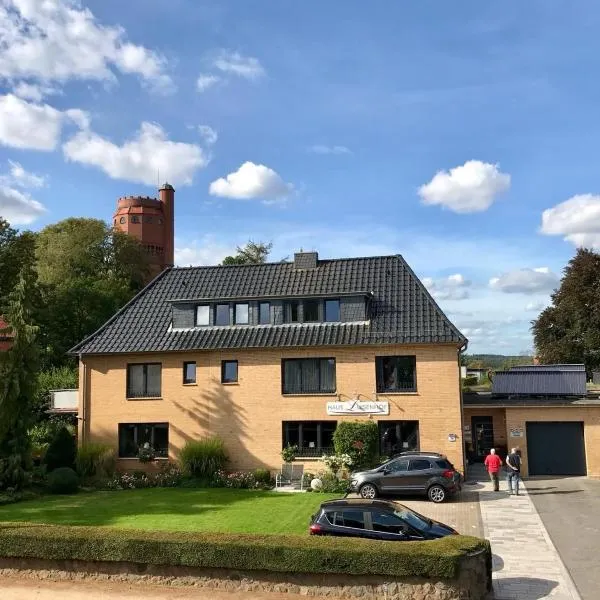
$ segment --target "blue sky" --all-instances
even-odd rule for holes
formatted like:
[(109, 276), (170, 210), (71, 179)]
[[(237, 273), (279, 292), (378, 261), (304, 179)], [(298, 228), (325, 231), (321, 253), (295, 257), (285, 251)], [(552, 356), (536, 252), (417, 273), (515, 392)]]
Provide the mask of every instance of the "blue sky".
[(0, 0), (0, 135), (0, 213), (18, 227), (36, 229), (71, 215), (110, 219), (119, 195), (155, 195), (158, 174), (176, 186), (176, 259), (179, 264), (213, 264), (249, 238), (274, 242), (274, 260), (300, 249), (317, 249), (323, 257), (401, 253), (425, 282), (442, 307), (471, 340), (470, 351), (516, 353), (532, 349), (529, 324), (547, 302), (563, 268), (578, 246), (600, 248), (599, 85), (598, 81), (600, 6), (590, 1), (470, 2), (344, 2), (228, 0), (91, 0), (82, 4), (67, 0)]

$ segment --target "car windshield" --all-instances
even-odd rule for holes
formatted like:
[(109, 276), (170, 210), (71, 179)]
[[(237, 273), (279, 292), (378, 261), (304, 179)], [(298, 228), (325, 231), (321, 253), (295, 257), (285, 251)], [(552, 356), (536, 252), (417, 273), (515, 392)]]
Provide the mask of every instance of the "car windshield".
[(431, 525), (431, 521), (424, 517), (408, 509), (403, 507), (394, 511), (395, 515), (403, 520), (411, 526), (418, 530), (424, 530), (429, 529)]

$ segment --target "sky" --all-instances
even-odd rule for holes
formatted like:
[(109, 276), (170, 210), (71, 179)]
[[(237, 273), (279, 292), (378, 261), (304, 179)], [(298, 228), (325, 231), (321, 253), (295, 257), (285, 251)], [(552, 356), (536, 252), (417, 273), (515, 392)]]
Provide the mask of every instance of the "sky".
[(600, 249), (600, 36), (600, 5), (592, 0), (485, 3), (468, 0), (404, 2), (253, 0), (0, 0), (0, 214), (17, 228), (36, 230), (72, 215), (110, 220), (120, 195), (155, 195), (158, 184), (168, 180), (176, 189), (176, 261), (178, 265), (215, 264), (249, 239), (273, 242), (273, 261), (299, 250), (318, 250), (320, 258), (402, 254), (447, 314), (470, 340), (469, 352), (520, 353), (532, 351), (531, 322), (548, 303), (565, 266), (579, 246)]

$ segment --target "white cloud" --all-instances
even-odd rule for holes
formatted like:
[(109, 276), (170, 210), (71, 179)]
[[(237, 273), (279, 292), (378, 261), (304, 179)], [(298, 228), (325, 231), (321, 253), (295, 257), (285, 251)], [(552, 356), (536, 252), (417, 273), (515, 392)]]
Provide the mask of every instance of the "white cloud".
[(136, 136), (126, 141), (120, 146), (87, 129), (79, 132), (62, 146), (66, 158), (79, 163), (98, 167), (113, 179), (119, 179), (151, 185), (156, 185), (158, 171), (173, 184), (188, 185), (192, 183), (194, 173), (208, 164), (208, 159), (200, 146), (193, 144), (169, 141), (165, 132), (158, 124), (143, 122)]
[(241, 165), (238, 170), (214, 181), (210, 184), (209, 191), (211, 195), (236, 199), (261, 199), (267, 201), (275, 201), (284, 199), (292, 192), (293, 186), (285, 181), (272, 169), (266, 166), (247, 161)]
[(154, 51), (127, 41), (124, 29), (118, 26), (107, 26), (100, 23), (89, 9), (82, 7), (78, 0), (4, 0), (0, 6), (0, 30), (2, 34), (2, 51), (0, 55), (0, 78), (10, 81), (35, 80), (42, 82), (65, 82), (71, 79), (90, 80), (115, 80), (115, 71), (140, 76), (145, 82), (161, 87), (167, 86), (171, 80), (165, 72), (166, 60)]
[(500, 172), (498, 165), (472, 160), (461, 166), (453, 168), (448, 171), (439, 171), (430, 182), (420, 187), (418, 191), (423, 203), (427, 205), (439, 205), (457, 213), (469, 213), (485, 211), (492, 205), (497, 196), (509, 189), (511, 180), (510, 175)]
[(35, 102), (41, 102), (45, 96), (61, 93), (58, 89), (44, 84), (33, 84), (25, 82), (19, 82), (13, 90), (15, 95), (26, 100), (31, 100)]
[(12, 188), (4, 187), (0, 187), (0, 216), (13, 225), (27, 225), (31, 223), (47, 211), (42, 204), (31, 198), (28, 194)]
[(218, 134), (216, 130), (209, 126), (205, 125), (198, 126), (198, 130), (201, 136), (204, 140), (207, 145), (210, 146), (214, 145), (218, 139)]
[(504, 273), (498, 277), (490, 279), (489, 284), (491, 288), (507, 293), (515, 293), (532, 294), (552, 291), (558, 285), (559, 279), (557, 275), (550, 271), (548, 267), (533, 268), (535, 269), (526, 268)]
[(584, 194), (574, 196), (550, 209), (545, 210), (542, 215), (542, 221), (541, 232), (547, 235), (561, 235), (566, 240), (579, 247), (587, 247), (600, 249), (600, 195)]
[(20, 163), (8, 160), (10, 171), (8, 175), (0, 175), (0, 186), (14, 186), (24, 188), (39, 188), (44, 186), (46, 181), (45, 177), (34, 174), (25, 170)]
[(422, 278), (422, 282), (436, 300), (461, 300), (469, 297), (469, 291), (468, 289), (471, 285), (471, 281), (467, 280), (462, 274), (454, 274), (445, 278), (435, 279), (428, 277)]
[(539, 301), (529, 302), (525, 307), (525, 310), (528, 311), (534, 312), (538, 312), (542, 311), (545, 307), (547, 305), (543, 302)]
[(27, 102), (9, 93), (10, 95), (0, 96), (0, 144), (17, 148), (49, 151), (54, 149), (58, 143), (65, 114), (46, 104), (40, 105)]
[(175, 251), (175, 264), (182, 267), (189, 266), (203, 266), (216, 265), (222, 262), (225, 257), (236, 253), (236, 244), (228, 246), (219, 242), (212, 236), (206, 235), (199, 241), (185, 242), (177, 240)]
[(253, 57), (246, 57), (237, 52), (233, 52), (228, 50), (223, 50), (216, 58), (213, 62), (214, 68), (224, 73), (233, 75), (252, 80), (258, 79), (266, 74), (265, 70), (258, 59)]
[(206, 91), (216, 85), (221, 79), (221, 78), (215, 75), (205, 74), (201, 74), (198, 78), (196, 83), (198, 92), (202, 93)]
[(333, 146), (321, 145), (314, 145), (309, 148), (309, 152), (317, 154), (328, 155), (335, 155), (352, 154), (351, 150), (345, 146), (337, 145)]

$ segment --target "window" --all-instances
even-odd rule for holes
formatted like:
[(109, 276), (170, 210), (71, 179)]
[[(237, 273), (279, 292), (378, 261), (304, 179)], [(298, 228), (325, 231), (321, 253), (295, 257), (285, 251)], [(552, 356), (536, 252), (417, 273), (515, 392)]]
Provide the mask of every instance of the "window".
[(161, 395), (161, 363), (149, 363), (147, 364), (129, 364), (127, 367), (127, 398), (159, 398)]
[(210, 323), (210, 307), (207, 305), (201, 305), (196, 308), (196, 326), (208, 326)]
[(416, 391), (416, 356), (390, 356), (388, 357), (376, 357), (376, 365), (377, 393), (394, 392), (405, 392)]
[(120, 222), (121, 224), (125, 224), (126, 222), (126, 218), (127, 217), (124, 216), (120, 217)]
[(192, 384), (196, 383), (196, 362), (183, 362), (183, 384)]
[(156, 456), (162, 458), (168, 458), (168, 423), (143, 423), (141, 424), (119, 424), (119, 458), (137, 458), (139, 449), (148, 444), (154, 451)]
[(215, 311), (215, 324), (219, 326), (230, 325), (230, 315), (229, 304), (217, 304)]
[(259, 305), (259, 324), (270, 324), (270, 302), (261, 302)]
[(305, 457), (321, 457), (324, 453), (328, 454), (333, 452), (333, 435), (337, 425), (337, 421), (284, 421), (282, 424), (282, 448), (295, 445), (299, 447), (298, 455)]
[(299, 309), (298, 311), (299, 306), (297, 301), (292, 301), (285, 304), (285, 314), (286, 322), (291, 323), (295, 323), (299, 322)]
[[(333, 524), (338, 526), (355, 528), (358, 529), (365, 529), (364, 520), (364, 515), (363, 511), (357, 510), (346, 510), (342, 511), (336, 511), (333, 515)], [(331, 517), (328, 517), (331, 522)]]
[(249, 324), (249, 306), (246, 302), (241, 304), (235, 304), (235, 324)]
[(333, 300), (325, 300), (325, 322), (335, 322), (340, 321), (340, 301), (337, 299)]
[(319, 300), (305, 300), (304, 303), (304, 322), (314, 322), (319, 321)]
[(379, 511), (371, 511), (372, 530), (391, 534), (402, 535), (406, 533), (407, 529), (407, 525), (399, 518), (393, 514)]
[(336, 364), (334, 358), (317, 358), (313, 359), (284, 359), (282, 362), (282, 384), (283, 394), (322, 393), (334, 393), (336, 389)]
[(132, 224), (133, 223), (139, 224), (140, 222), (140, 217), (136, 215), (132, 215), (130, 220)]
[(424, 470), (431, 469), (431, 464), (429, 460), (423, 459), (412, 459), (410, 461), (409, 470), (411, 471)]
[(386, 466), (386, 471), (394, 473), (403, 472), (408, 471), (408, 460), (399, 460), (391, 463)]
[(149, 224), (150, 224), (154, 221), (153, 220), (152, 216), (148, 215), (147, 215), (143, 217), (143, 222)]
[(221, 383), (236, 383), (238, 380), (238, 360), (227, 360), (222, 362), (221, 377)]
[(380, 444), (380, 454), (383, 456), (394, 456), (405, 451), (414, 451), (419, 449), (419, 422), (411, 420), (409, 421), (402, 421), (380, 420), (378, 424)]

